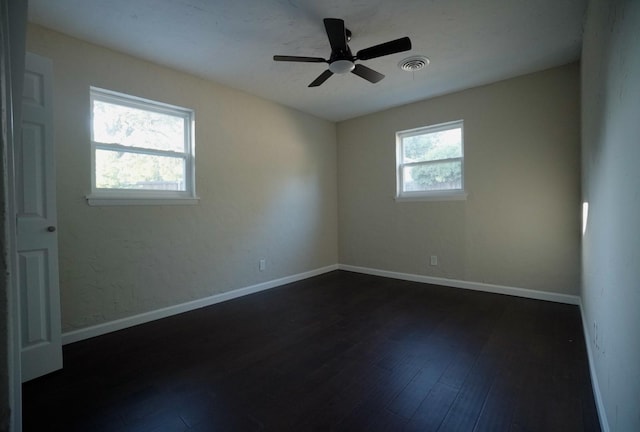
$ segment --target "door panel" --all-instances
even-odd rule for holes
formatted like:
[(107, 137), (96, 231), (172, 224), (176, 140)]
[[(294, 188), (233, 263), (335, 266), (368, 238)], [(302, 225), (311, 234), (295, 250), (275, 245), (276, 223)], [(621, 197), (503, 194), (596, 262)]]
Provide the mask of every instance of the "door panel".
[(16, 213), (18, 262), (18, 282), (20, 293), (22, 380), (26, 381), (61, 368), (62, 364), (60, 304), (58, 279), (57, 226), (55, 191), (55, 172), (52, 124), (52, 65), (49, 59), (27, 53), (23, 101), (23, 118), (20, 143), (16, 146)]
[(48, 324), (49, 319), (49, 315), (47, 306), (49, 302), (48, 288), (48, 281), (46, 280), (48, 259), (46, 250), (41, 250), (19, 253), (18, 257), (20, 277), (22, 281), (22, 308), (21, 312), (22, 320), (21, 326), (23, 334), (22, 339), (24, 349), (41, 343), (45, 343), (51, 339), (50, 328)]
[(46, 170), (44, 156), (45, 158), (45, 150), (43, 147), (45, 144), (43, 129), (41, 125), (31, 123), (23, 122), (22, 129), (22, 166), (23, 170), (22, 175), (19, 181), (21, 189), (22, 195), (18, 203), (17, 210), (21, 218), (31, 217), (38, 218), (46, 218), (45, 210), (43, 207), (46, 202), (46, 198), (44, 195), (45, 184), (42, 175)]

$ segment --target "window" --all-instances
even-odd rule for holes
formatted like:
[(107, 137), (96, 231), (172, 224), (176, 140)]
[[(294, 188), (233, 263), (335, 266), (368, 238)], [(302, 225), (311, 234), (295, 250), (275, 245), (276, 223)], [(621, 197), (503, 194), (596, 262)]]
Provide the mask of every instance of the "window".
[(91, 105), (92, 185), (92, 192), (88, 199), (91, 205), (148, 204), (170, 204), (195, 202), (193, 134), (194, 114), (191, 110), (92, 87), (90, 91)]
[(397, 199), (462, 199), (466, 197), (464, 190), (464, 157), (463, 134), (463, 120), (398, 132), (396, 136), (397, 160)]

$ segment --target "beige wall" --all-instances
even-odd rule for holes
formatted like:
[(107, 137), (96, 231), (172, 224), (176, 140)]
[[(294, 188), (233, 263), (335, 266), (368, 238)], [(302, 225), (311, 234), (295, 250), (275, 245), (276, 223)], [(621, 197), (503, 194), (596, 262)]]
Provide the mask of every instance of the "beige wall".
[[(347, 121), (338, 124), (339, 246), (339, 263), (377, 269), (570, 294), (578, 294), (580, 243), (579, 210), (580, 203), (579, 168), (579, 71), (577, 63), (396, 108)], [(465, 141), (465, 180), (468, 197), (466, 201), (395, 202), (395, 131), (464, 119)], [(437, 255), (440, 263), (438, 267), (428, 266), (429, 255)]]
[[(29, 25), (28, 50), (52, 59), (54, 67), (54, 129), (57, 157), (60, 275), (63, 332), (84, 327), (331, 265), (337, 263), (336, 132), (334, 124), (226, 87), (112, 51), (35, 26)], [(89, 89), (91, 85), (194, 109), (196, 114), (196, 187), (201, 203), (191, 206), (89, 207), (84, 198), (90, 191)], [(259, 258), (267, 259), (267, 271), (258, 272)]]
[(583, 242), (582, 299), (587, 332), (596, 375), (594, 379), (601, 394), (604, 418), (611, 431), (640, 431), (640, 231), (638, 224), (640, 213), (640, 43), (640, 2), (633, 0), (594, 0), (589, 3), (584, 35), (582, 81), (582, 179), (583, 198), (589, 205), (589, 216)]

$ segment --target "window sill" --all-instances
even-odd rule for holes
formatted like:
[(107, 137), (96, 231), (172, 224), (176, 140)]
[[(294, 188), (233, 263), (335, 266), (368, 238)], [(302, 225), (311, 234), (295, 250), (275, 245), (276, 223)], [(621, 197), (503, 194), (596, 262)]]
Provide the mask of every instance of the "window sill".
[(89, 195), (85, 197), (89, 206), (121, 206), (168, 205), (194, 205), (199, 203), (199, 197), (106, 197), (93, 195)]
[(467, 199), (467, 192), (450, 192), (446, 191), (448, 192), (438, 193), (421, 194), (397, 196), (395, 199), (396, 202), (427, 201), (463, 201)]

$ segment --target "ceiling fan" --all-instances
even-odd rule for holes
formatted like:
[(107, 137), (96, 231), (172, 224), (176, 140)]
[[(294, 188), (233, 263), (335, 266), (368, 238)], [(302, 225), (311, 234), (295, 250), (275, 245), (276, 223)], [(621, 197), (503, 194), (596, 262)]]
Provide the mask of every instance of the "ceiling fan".
[(411, 50), (411, 42), (408, 36), (360, 50), (354, 56), (347, 43), (351, 40), (351, 32), (345, 28), (344, 20), (335, 18), (325, 18), (323, 21), (331, 48), (331, 53), (328, 60), (320, 57), (308, 57), (275, 55), (273, 59), (277, 61), (320, 63), (329, 63), (329, 68), (316, 78), (308, 87), (318, 87), (334, 74), (342, 74), (350, 72), (372, 83), (376, 83), (383, 79), (384, 75), (361, 64), (355, 64), (355, 60), (368, 60), (400, 52)]

